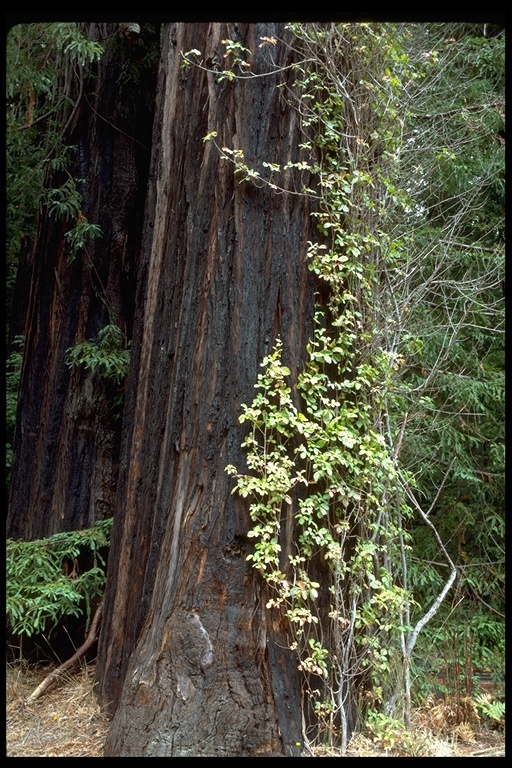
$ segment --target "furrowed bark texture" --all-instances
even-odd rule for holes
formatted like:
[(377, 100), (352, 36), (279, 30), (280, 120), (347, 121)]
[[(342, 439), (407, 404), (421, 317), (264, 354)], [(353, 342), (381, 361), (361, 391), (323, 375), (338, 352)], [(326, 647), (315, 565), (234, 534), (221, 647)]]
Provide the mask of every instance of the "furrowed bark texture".
[(286, 103), (282, 88), (276, 88), (284, 74), (225, 83), (196, 67), (182, 69), (180, 52), (198, 48), (209, 65), (224, 53), (223, 39), (238, 40), (253, 52), (252, 72), (270, 71), (269, 54), (282, 66), (290, 63), (292, 54), (283, 42), (259, 48), (262, 37), (287, 37), (281, 24), (186, 24), (165, 26), (147, 204), (131, 368), (128, 385), (117, 514), (115, 520), (97, 668), (100, 701), (114, 714), (104, 756), (262, 756), (300, 755), (301, 722), (299, 674), (278, 616), (268, 615), (263, 584), (247, 561), (248, 503), (232, 495), (233, 480), (224, 473), (227, 463), (245, 467), (240, 445), (245, 433), (238, 421), (242, 403), (251, 401), (260, 364), (280, 334), (284, 342), (284, 359), (295, 379), (303, 358), (313, 311), (313, 287), (305, 256), (311, 228), (308, 199), (235, 181), (233, 168), (203, 136), (216, 130), (218, 145), (243, 149), (247, 164), (262, 170), (261, 162), (296, 162), (300, 137), (297, 112)]
[[(119, 426), (113, 421), (106, 387), (97, 374), (66, 366), (66, 351), (78, 342), (98, 339), (98, 331), (110, 322), (117, 322), (130, 337), (135, 289), (135, 256), (140, 244), (140, 234), (150, 156), (153, 102), (156, 85), (156, 67), (142, 70), (142, 84), (121, 83), (121, 75), (141, 51), (134, 52), (118, 33), (117, 25), (90, 24), (85, 31), (89, 38), (104, 41), (107, 50), (92, 75), (76, 70), (65, 75), (71, 84), (68, 94), (77, 108), (70, 111), (67, 142), (78, 148), (77, 163), (71, 171), (76, 179), (82, 179), (82, 213), (90, 223), (101, 226), (102, 237), (88, 243), (86, 250), (70, 262), (70, 248), (64, 236), (77, 222), (42, 215), (33, 254), (29, 304), (24, 332), (25, 350), (15, 440), (7, 525), (8, 537), (31, 539), (45, 537), (60, 531), (84, 528), (113, 515), (118, 470)], [(53, 178), (50, 185), (59, 186), (69, 177)]]

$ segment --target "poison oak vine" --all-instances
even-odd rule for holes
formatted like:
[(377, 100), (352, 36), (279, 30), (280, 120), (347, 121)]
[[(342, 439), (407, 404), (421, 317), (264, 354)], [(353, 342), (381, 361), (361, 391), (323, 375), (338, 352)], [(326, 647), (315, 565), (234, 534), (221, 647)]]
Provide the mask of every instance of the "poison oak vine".
[[(317, 218), (321, 241), (308, 244), (309, 267), (328, 288), (328, 306), (317, 310), (306, 364), (298, 380), (299, 402), (293, 402), (282, 339), (278, 339), (271, 354), (265, 358), (256, 385), (258, 392), (251, 405), (245, 405), (239, 421), (249, 426), (244, 443), (249, 473), (242, 474), (232, 465), (225, 469), (236, 478), (235, 492), (250, 499), (252, 552), (247, 557), (269, 586), (271, 595), (266, 608), (285, 612), (290, 628), (290, 647), (297, 652), (300, 668), (310, 677), (317, 675), (323, 682), (308, 687), (318, 719), (331, 739), (339, 736), (345, 748), (349, 737), (349, 714), (357, 681), (368, 672), (373, 678), (374, 704), (383, 699), (383, 684), (394, 666), (393, 647), (398, 651), (397, 637), (403, 630), (403, 605), (411, 599), (397, 577), (395, 561), (401, 563), (396, 541), (404, 542), (405, 534), (389, 512), (389, 499), (398, 493), (398, 480), (392, 456), (382, 434), (384, 396), (396, 361), (378, 347), (376, 265), (389, 244), (385, 234), (374, 230), (376, 199), (387, 186), (380, 176), (369, 173), (368, 144), (362, 136), (346, 140), (351, 151), (342, 152), (343, 100), (330, 83), (326, 86), (322, 62), (317, 58), (317, 71), (297, 69), (304, 129), (310, 133), (301, 148), (312, 151), (315, 145), (321, 149), (322, 162), (290, 162), (284, 170), (276, 164), (263, 163), (267, 177), (246, 165), (242, 149), (219, 148), (223, 158), (234, 163), (238, 178), (283, 191), (275, 176), (291, 167), (317, 175)], [(292, 507), (295, 524), (295, 551), (283, 562), (281, 538), (282, 522)], [(308, 186), (298, 184), (293, 193), (314, 194)], [(315, 578), (322, 560), (322, 586)], [(327, 575), (327, 599), (322, 593)], [(215, 131), (204, 138), (215, 141)]]

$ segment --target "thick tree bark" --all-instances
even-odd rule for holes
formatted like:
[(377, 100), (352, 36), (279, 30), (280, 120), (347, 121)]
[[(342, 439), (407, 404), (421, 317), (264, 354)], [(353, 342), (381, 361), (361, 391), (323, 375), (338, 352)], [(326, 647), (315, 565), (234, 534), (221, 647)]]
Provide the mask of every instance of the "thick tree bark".
[[(45, 537), (59, 531), (84, 528), (113, 514), (118, 470), (119, 426), (113, 422), (106, 390), (98, 375), (66, 367), (66, 349), (86, 339), (97, 340), (98, 331), (113, 319), (130, 335), (133, 315), (135, 275), (135, 255), (138, 249), (150, 153), (153, 102), (156, 83), (156, 69), (142, 68), (136, 89), (132, 83), (122, 83), (121, 76), (141, 53), (117, 31), (117, 25), (90, 24), (87, 31), (88, 36), (106, 43), (106, 52), (93, 75), (66, 73), (69, 82), (74, 82), (68, 94), (78, 104), (71, 116), (67, 142), (78, 147), (77, 163), (73, 170), (75, 177), (84, 179), (82, 212), (89, 222), (101, 226), (102, 237), (87, 245), (85, 254), (77, 256), (71, 264), (64, 233), (74, 225), (72, 221), (61, 221), (42, 215), (33, 255), (28, 311), (25, 326), (25, 348), (11, 480), (7, 530), (10, 537), (29, 539)], [(142, 45), (154, 44), (154, 40), (148, 39)]]
[[(223, 39), (237, 40), (253, 52), (252, 72), (272, 70), (260, 37), (287, 38), (282, 24), (172, 24), (165, 27), (153, 143), (153, 157), (145, 221), (131, 369), (129, 377), (119, 487), (97, 668), (100, 699), (114, 714), (104, 756), (289, 756), (301, 754), (301, 690), (296, 661), (290, 652), (279, 616), (268, 616), (262, 583), (247, 561), (248, 504), (231, 494), (233, 483), (224, 470), (229, 462), (243, 467), (241, 403), (252, 401), (259, 365), (279, 334), (284, 340), (285, 361), (296, 378), (310, 329), (313, 307), (313, 285), (304, 259), (311, 228), (308, 199), (236, 182), (232, 168), (203, 137), (216, 130), (219, 145), (243, 149), (248, 165), (296, 160), (300, 139), (297, 113), (285, 103), (280, 74), (228, 83), (197, 68), (182, 69), (180, 52), (199, 48), (206, 63), (224, 54)], [(270, 49), (279, 66), (290, 64), (292, 54), (282, 41)]]

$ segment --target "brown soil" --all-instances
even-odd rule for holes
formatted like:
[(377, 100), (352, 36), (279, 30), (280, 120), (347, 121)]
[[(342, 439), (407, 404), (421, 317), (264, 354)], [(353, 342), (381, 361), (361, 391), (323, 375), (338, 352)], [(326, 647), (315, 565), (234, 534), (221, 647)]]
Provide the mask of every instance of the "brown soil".
[[(101, 713), (94, 696), (94, 665), (82, 664), (78, 671), (68, 672), (38, 699), (28, 706), (27, 698), (53, 669), (13, 665), (7, 666), (7, 757), (102, 757), (103, 744), (109, 727), (108, 719)], [(415, 714), (414, 730), (406, 736), (402, 733), (390, 734), (390, 743), (387, 749), (378, 741), (360, 734), (353, 738), (346, 757), (410, 757), (414, 756), (433, 757), (505, 757), (505, 737), (503, 732), (483, 728), (476, 717), (467, 719), (474, 721), (450, 725), (450, 710), (447, 705), (439, 703)], [(305, 756), (326, 757), (338, 756), (340, 754), (326, 749), (317, 748)]]

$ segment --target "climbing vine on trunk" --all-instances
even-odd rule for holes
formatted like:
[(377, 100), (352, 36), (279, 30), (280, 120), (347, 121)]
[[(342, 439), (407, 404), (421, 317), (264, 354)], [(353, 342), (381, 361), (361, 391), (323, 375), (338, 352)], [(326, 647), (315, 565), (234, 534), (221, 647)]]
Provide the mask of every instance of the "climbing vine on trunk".
[[(408, 415), (403, 401), (410, 362), (425, 352), (421, 324), (407, 323), (409, 283), (403, 276), (418, 245), (418, 187), (405, 175), (404, 146), (411, 134), (408, 90), (427, 76), (417, 50), (415, 34), (409, 27), (365, 25), (298, 26), (293, 27), (303, 46), (304, 66), (297, 65), (300, 96), (295, 103), (301, 114), (305, 139), (300, 149), (311, 153), (309, 160), (285, 166), (264, 162), (258, 170), (247, 165), (242, 148), (218, 147), (224, 159), (234, 164), (238, 181), (265, 184), (279, 192), (310, 195), (315, 201), (320, 240), (309, 244), (310, 267), (319, 279), (318, 307), (307, 362), (293, 391), (282, 340), (278, 339), (271, 355), (265, 358), (252, 405), (244, 406), (240, 421), (247, 424), (247, 472), (228, 465), (227, 471), (236, 478), (235, 492), (251, 500), (253, 551), (247, 556), (270, 587), (269, 610), (284, 611), (290, 625), (290, 647), (296, 649), (320, 730), (346, 748), (354, 723), (354, 701), (371, 712), (376, 729), (384, 728), (397, 709), (410, 724), (412, 654), (420, 632), (441, 608), (457, 577), (457, 567), (431, 516), (446, 484), (458, 475), (453, 460), (425, 507), (406, 453), (401, 453), (408, 434)], [(409, 573), (412, 525), (427, 530), (448, 570), (423, 608), (413, 598)], [(284, 509), (292, 506), (295, 521), (294, 552), (282, 552)], [(473, 194), (470, 188), (441, 231), (459, 224)], [(286, 185), (285, 176), (292, 169), (316, 175), (316, 183)], [(423, 277), (425, 289), (437, 290), (438, 269)], [(458, 310), (440, 297), (449, 328)], [(474, 322), (471, 316), (457, 320), (452, 342), (461, 328)], [(420, 389), (415, 399), (419, 407), (434, 406)], [(437, 51), (426, 51), (427, 68), (438, 63)], [(488, 274), (480, 291), (492, 289), (496, 276)], [(215, 133), (204, 138), (215, 142)]]

